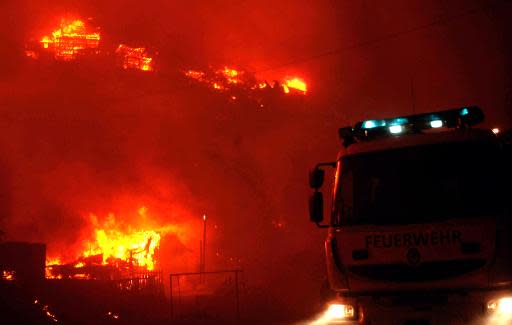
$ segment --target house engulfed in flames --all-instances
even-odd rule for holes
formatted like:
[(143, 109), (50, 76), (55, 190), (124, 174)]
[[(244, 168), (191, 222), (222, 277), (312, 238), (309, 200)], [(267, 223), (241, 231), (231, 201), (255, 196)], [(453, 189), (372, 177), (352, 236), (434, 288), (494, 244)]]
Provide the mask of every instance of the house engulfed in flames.
[[(116, 221), (114, 214), (109, 214), (105, 221), (100, 223), (95, 215), (91, 215), (91, 222), (94, 228), (91, 240), (83, 242), (84, 249), (79, 252), (77, 259), (63, 264), (60, 257), (47, 258), (46, 279), (75, 279), (98, 280), (114, 280), (144, 278), (161, 278), (161, 272), (156, 271), (157, 262), (155, 255), (159, 247), (161, 238), (166, 232), (179, 232), (179, 227), (174, 225), (149, 230), (128, 226)], [(140, 213), (144, 213), (144, 208), (141, 208)]]
[(125, 69), (135, 69), (145, 71), (154, 71), (154, 66), (153, 58), (149, 56), (148, 50), (144, 47), (134, 48), (128, 46), (124, 44), (120, 44), (116, 50), (116, 53), (121, 62), (121, 66)]
[(69, 61), (74, 59), (81, 53), (89, 52), (98, 53), (99, 49), (100, 33), (96, 31), (94, 32), (87, 29), (85, 23), (80, 20), (65, 21), (63, 18), (59, 28), (52, 32), (50, 36), (43, 36), (40, 41), (42, 48), (52, 52), (55, 58), (59, 60)]
[[(39, 58), (39, 51), (43, 51), (52, 53), (54, 58), (59, 61), (72, 61), (83, 55), (100, 54), (100, 45), (101, 37), (98, 29), (93, 29), (87, 26), (83, 20), (78, 19), (68, 20), (62, 19), (59, 27), (50, 34), (43, 36), (39, 41), (40, 46), (39, 49), (26, 49), (25, 55), (35, 60)], [(116, 47), (115, 53), (122, 68), (127, 69), (134, 69), (142, 71), (154, 71), (154, 59), (149, 55), (148, 50), (144, 47), (135, 48), (124, 44), (121, 44)], [(106, 53), (110, 53), (107, 49)]]

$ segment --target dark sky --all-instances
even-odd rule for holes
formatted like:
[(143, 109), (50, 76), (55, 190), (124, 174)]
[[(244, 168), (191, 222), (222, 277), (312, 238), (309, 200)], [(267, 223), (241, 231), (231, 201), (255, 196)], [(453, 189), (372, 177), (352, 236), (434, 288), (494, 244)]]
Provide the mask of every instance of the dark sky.
[[(474, 104), (482, 106), (487, 116), (486, 127), (511, 125), (512, 79), (511, 75), (512, 5), (511, 1), (379, 1), (306, 1), (239, 0), (192, 1), (35, 1), (21, 0), (0, 2), (0, 127), (0, 200), (1, 224), (9, 239), (48, 242), (51, 253), (74, 244), (89, 212), (129, 214), (140, 204), (146, 204), (161, 222), (178, 222), (193, 227), (205, 211), (212, 219), (212, 249), (227, 258), (241, 259), (250, 283), (268, 289), (283, 306), (303, 302), (317, 294), (323, 271), (322, 233), (307, 221), (307, 170), (318, 161), (334, 160), (338, 147), (337, 128), (366, 118), (392, 116)], [(304, 77), (311, 89), (305, 99), (260, 112), (230, 106), (217, 96), (180, 86), (163, 72), (151, 77), (80, 67), (38, 66), (23, 57), (25, 42), (50, 32), (62, 16), (91, 17), (100, 29), (105, 42), (149, 46), (159, 51), (159, 63), (171, 74), (180, 69), (232, 65), (255, 73), (258, 77), (271, 80), (289, 75)], [(168, 268), (193, 268), (195, 261), (185, 261), (197, 251), (195, 233), (184, 246), (171, 248), (173, 258), (166, 256)], [(226, 262), (219, 257), (218, 266)]]

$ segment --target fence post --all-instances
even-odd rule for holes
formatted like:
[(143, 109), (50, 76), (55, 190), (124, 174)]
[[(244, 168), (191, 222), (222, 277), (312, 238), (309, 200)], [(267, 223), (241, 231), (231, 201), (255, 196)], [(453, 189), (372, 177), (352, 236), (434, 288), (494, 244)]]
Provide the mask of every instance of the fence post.
[(236, 320), (238, 324), (240, 320), (240, 310), (239, 293), (239, 283), (238, 285), (239, 278), (238, 274), (239, 272), (237, 269), (235, 272), (235, 286), (236, 304)]
[(171, 321), (174, 317), (172, 316), (174, 316), (173, 299), (173, 286), (172, 279), (173, 281), (173, 276), (171, 273), (170, 278), (170, 311)]

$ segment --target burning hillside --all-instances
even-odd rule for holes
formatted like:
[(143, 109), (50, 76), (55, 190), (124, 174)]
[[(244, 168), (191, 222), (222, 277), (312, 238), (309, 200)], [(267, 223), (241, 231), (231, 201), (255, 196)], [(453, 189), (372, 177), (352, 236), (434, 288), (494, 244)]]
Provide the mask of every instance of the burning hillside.
[[(155, 71), (155, 59), (146, 46), (132, 47), (126, 44), (102, 44), (102, 52), (99, 46), (101, 37), (99, 32), (88, 27), (83, 20), (77, 18), (70, 20), (61, 19), (61, 25), (49, 35), (41, 36), (39, 49), (26, 48), (25, 55), (33, 59), (38, 59), (43, 51), (52, 53), (55, 59), (61, 61), (72, 61), (83, 55), (103, 53), (108, 56), (115, 55), (118, 65), (125, 70), (137, 70), (147, 72)], [(306, 82), (301, 78), (294, 76), (281, 78), (273, 81), (272, 85), (265, 80), (259, 80), (250, 72), (226, 66), (222, 68), (210, 68), (202, 70), (185, 69), (184, 76), (199, 83), (206, 84), (215, 90), (222, 91), (267, 92), (289, 94), (306, 94), (308, 89)], [(237, 95), (233, 95), (231, 99), (236, 99)]]
[(202, 70), (188, 70), (183, 72), (185, 77), (193, 82), (204, 86), (220, 94), (224, 94), (231, 101), (247, 100), (257, 104), (257, 107), (265, 107), (267, 104), (272, 103), (278, 98), (284, 95), (288, 96), (292, 96), (296, 95), (301, 96), (306, 95), (307, 89), (307, 85), (305, 81), (298, 77), (290, 77), (279, 80), (274, 80), (272, 84), (265, 80), (259, 79), (252, 73), (231, 67), (227, 66), (221, 69), (210, 68)]

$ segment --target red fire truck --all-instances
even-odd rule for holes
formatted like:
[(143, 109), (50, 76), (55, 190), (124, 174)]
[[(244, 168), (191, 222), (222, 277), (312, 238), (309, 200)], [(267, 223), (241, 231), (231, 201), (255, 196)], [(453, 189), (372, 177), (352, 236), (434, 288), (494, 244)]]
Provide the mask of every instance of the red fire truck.
[[(310, 187), (315, 190), (310, 200), (310, 219), (319, 227), (329, 229), (325, 243), (328, 283), (335, 296), (328, 304), (318, 323), (391, 324), (512, 324), (512, 232), (511, 205), (509, 185), (511, 164), (510, 143), (494, 131), (476, 128), (484, 119), (483, 111), (475, 105), (430, 113), (376, 120), (367, 120), (339, 130), (343, 146), (335, 162), (319, 163), (310, 174)], [(330, 218), (324, 222), (322, 187), (326, 167), (333, 167), (335, 171)]]

